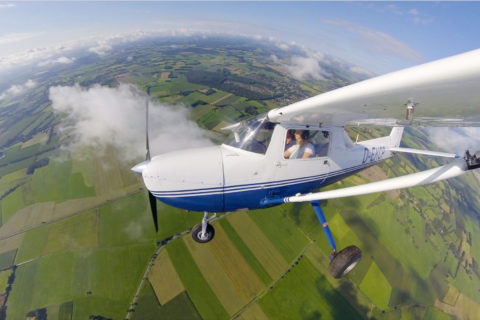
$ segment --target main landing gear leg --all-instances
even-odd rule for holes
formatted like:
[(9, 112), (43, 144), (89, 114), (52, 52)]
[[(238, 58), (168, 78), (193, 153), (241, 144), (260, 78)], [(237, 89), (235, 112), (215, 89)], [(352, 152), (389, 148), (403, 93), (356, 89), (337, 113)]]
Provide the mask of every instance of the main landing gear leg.
[(205, 243), (210, 241), (213, 239), (215, 232), (213, 227), (209, 222), (216, 217), (216, 216), (215, 212), (212, 217), (208, 218), (208, 212), (204, 212), (204, 216), (202, 220), (202, 223), (200, 224), (195, 225), (192, 230), (192, 238), (197, 242), (201, 243)]
[(334, 278), (340, 278), (344, 276), (354, 269), (359, 262), (361, 258), (361, 251), (358, 247), (354, 246), (349, 246), (338, 252), (336, 250), (336, 245), (334, 239), (318, 200), (310, 202), (321, 224), (331, 248), (332, 248), (332, 253), (330, 256), (331, 261), (329, 267), (329, 271)]

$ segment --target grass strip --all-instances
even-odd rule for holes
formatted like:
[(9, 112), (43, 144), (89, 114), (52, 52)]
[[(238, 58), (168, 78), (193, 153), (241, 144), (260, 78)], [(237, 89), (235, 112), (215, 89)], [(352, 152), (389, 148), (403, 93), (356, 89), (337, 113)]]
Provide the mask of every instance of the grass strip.
[(191, 299), (204, 319), (228, 319), (229, 315), (220, 302), (206, 281), (182, 239), (178, 239), (170, 243), (167, 247), (168, 252), (172, 262), (175, 267), (184, 286), (187, 290)]
[(244, 258), (245, 260), (265, 285), (268, 285), (274, 281), (269, 275), (264, 268), (257, 259), (235, 230), (231, 225), (227, 219), (220, 219), (219, 222), (226, 232), (228, 236), (232, 242)]

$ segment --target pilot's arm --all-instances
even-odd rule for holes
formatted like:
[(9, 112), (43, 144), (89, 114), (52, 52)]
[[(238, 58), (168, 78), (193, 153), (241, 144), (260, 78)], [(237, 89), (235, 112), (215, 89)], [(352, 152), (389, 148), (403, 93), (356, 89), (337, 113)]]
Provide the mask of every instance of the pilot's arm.
[(313, 157), (314, 153), (314, 146), (310, 143), (308, 143), (305, 147), (304, 154), (303, 152), (302, 158), (308, 158)]
[(294, 144), (284, 151), (284, 157), (285, 159), (289, 159), (293, 152), (294, 153), (298, 147), (296, 144)]

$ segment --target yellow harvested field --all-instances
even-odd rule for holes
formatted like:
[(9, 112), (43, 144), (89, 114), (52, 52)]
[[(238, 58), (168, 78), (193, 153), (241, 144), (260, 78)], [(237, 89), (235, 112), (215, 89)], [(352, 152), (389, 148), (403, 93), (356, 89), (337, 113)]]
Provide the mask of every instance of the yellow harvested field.
[(17, 180), (24, 177), (26, 174), (26, 169), (22, 169), (18, 170), (8, 174), (1, 177), (0, 178), (0, 183), (9, 183), (13, 181)]
[(449, 285), (449, 287), (445, 295), (441, 301), (452, 306), (455, 306), (459, 296), (459, 292), (458, 289), (451, 285)]
[[(480, 314), (480, 305), (473, 300), (462, 293), (459, 293), (455, 305), (451, 305), (443, 302), (437, 299), (433, 305), (446, 313), (454, 316), (458, 319), (471, 320), (477, 319)], [(450, 290), (451, 286), (448, 288), (450, 292)], [(455, 288), (454, 288), (457, 292), (459, 291)], [(447, 291), (447, 296), (449, 293)]]
[(232, 226), (252, 252), (260, 263), (268, 273), (272, 279), (278, 279), (288, 267), (288, 263), (277, 250), (267, 237), (263, 233), (251, 218), (244, 212), (239, 212), (228, 216), (227, 218)]
[(251, 300), (265, 288), (263, 284), (256, 274), (248, 264), (232, 242), (220, 224), (215, 224), (215, 240), (208, 243), (209, 248), (226, 275), (232, 282), (236, 289), (246, 300)]
[(231, 280), (227, 276), (208, 247), (208, 244), (200, 244), (195, 242), (190, 235), (186, 235), (183, 239), (193, 258), (205, 279), (227, 312), (232, 315), (239, 311), (247, 302), (237, 290)]
[(53, 216), (55, 219), (74, 214), (75, 213), (88, 210), (98, 206), (105, 202), (107, 200), (102, 197), (87, 197), (89, 198), (74, 199), (63, 202), (55, 205)]
[(44, 222), (52, 220), (53, 211), (55, 206), (55, 202), (44, 202), (27, 206), (21, 209), (14, 214), (0, 229), (0, 238), (7, 237), (20, 231), (28, 230), (33, 227), (41, 225)]
[(41, 132), (37, 134), (29, 140), (22, 144), (22, 148), (24, 148), (40, 143), (46, 143), (48, 139), (48, 135), (46, 133), (42, 132)]
[(257, 303), (253, 303), (237, 318), (240, 320), (267, 320), (269, 319)]
[(232, 96), (233, 94), (231, 93), (226, 94), (225, 96), (221, 97), (215, 101), (212, 102), (209, 104), (214, 105)]
[(68, 200), (64, 202), (57, 204), (50, 202), (37, 203), (23, 208), (15, 213), (5, 224), (0, 227), (0, 238), (8, 237), (16, 233), (34, 228), (46, 223), (52, 222), (71, 215), (92, 209), (104, 203), (109, 199), (106, 197), (90, 197), (87, 198)]
[(163, 305), (168, 302), (179, 294), (185, 290), (183, 285), (168, 255), (167, 250), (161, 250), (148, 276), (150, 282), (161, 305)]
[(19, 248), (23, 240), (24, 234), (22, 233), (17, 235), (10, 237), (6, 239), (0, 240), (0, 254), (6, 252)]
[[(370, 181), (375, 181), (384, 180), (388, 178), (387, 174), (378, 166), (377, 167), (376, 165), (361, 171), (358, 174), (363, 177), (369, 180)], [(398, 190), (392, 190), (386, 192), (388, 196), (392, 199), (399, 199), (400, 191)]]
[(161, 79), (168, 79), (168, 77), (169, 77), (171, 73), (169, 72), (162, 72), (161, 75)]

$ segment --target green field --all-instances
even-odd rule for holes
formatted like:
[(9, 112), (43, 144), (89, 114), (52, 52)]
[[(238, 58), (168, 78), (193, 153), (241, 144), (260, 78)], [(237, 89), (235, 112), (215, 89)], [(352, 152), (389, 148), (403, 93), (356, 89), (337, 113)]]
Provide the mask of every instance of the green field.
[(8, 251), (0, 254), (0, 270), (2, 270), (12, 266), (14, 263), (14, 262), (17, 252), (16, 248), (15, 250)]
[(23, 190), (20, 188), (18, 188), (10, 194), (4, 199), (1, 202), (2, 215), (1, 219), (2, 223), (3, 224), (8, 221), (11, 216), (17, 211), (24, 207), (25, 206), (23, 196)]
[(362, 318), (338, 292), (332, 287), (321, 273), (313, 267), (308, 258), (304, 257), (300, 261), (268, 294), (261, 298), (259, 303), (266, 315), (273, 319), (316, 319), (320, 318), (325, 319), (360, 319)]
[(229, 238), (246, 261), (252, 269), (262, 281), (266, 285), (270, 284), (273, 280), (268, 273), (255, 256), (235, 230), (228, 221), (227, 219), (221, 219), (219, 223), (223, 227)]
[(171, 319), (183, 319), (200, 320), (202, 319), (186, 292), (180, 294), (166, 304), (161, 306), (160, 306), (150, 285), (148, 285), (142, 289), (139, 299), (138, 305), (132, 318), (140, 320), (147, 319), (162, 319), (166, 320)]
[(12, 272), (10, 270), (0, 271), (0, 293), (4, 293), (6, 290), (8, 284), (8, 280)]
[(384, 275), (375, 263), (373, 262), (370, 267), (367, 273), (363, 279), (359, 287), (370, 299), (375, 305), (384, 310), (388, 308), (388, 304), (390, 299), (391, 290), (391, 286), (388, 282)]
[(278, 278), (285, 270), (288, 266), (288, 263), (278, 251), (275, 246), (248, 215), (244, 213), (237, 213), (227, 217), (227, 218), (234, 229), (241, 237), (243, 241), (272, 279)]
[(198, 268), (182, 239), (178, 239), (169, 244), (167, 250), (183, 284), (201, 316), (205, 319), (228, 319), (229, 317), (227, 312), (222, 306), (220, 302), (208, 284), (203, 277), (201, 272)]
[(152, 219), (147, 209), (148, 201), (143, 193), (139, 193), (102, 206), (99, 208), (98, 223), (98, 228), (99, 246), (107, 248), (110, 247), (119, 247), (133, 243), (140, 243), (151, 242), (155, 239), (154, 229), (152, 226)]
[(142, 289), (139, 295), (138, 301), (138, 305), (131, 319), (138, 319), (140, 320), (145, 319), (151, 319), (160, 318), (159, 316), (161, 308), (151, 284), (148, 281)]
[[(72, 199), (92, 196), (96, 195), (94, 189), (85, 185), (83, 180), (83, 176), (79, 174), (75, 174), (71, 175), (72, 165), (72, 161), (62, 161), (64, 162), (52, 163), (45, 167), (37, 169), (32, 177), (31, 183), (28, 186), (28, 190), (35, 190), (35, 192), (24, 192), (28, 202), (29, 203), (48, 201), (62, 202), (68, 199)], [(65, 177), (64, 179), (60, 179), (57, 177)]]
[[(249, 217), (257, 224), (262, 231), (269, 239), (286, 261), (289, 262), (293, 261), (307, 244), (309, 241), (297, 228), (291, 226), (295, 223), (286, 216), (284, 211), (278, 208), (273, 208), (249, 213)], [(276, 222), (272, 224), (272, 220)]]
[[(109, 144), (100, 155), (90, 147), (68, 150), (74, 138), (60, 129), (64, 116), (52, 112), (48, 91), (50, 85), (91, 87), (97, 85), (116, 87), (121, 79), (144, 90), (151, 85), (153, 99), (176, 108), (185, 108), (189, 118), (203, 128), (212, 129), (207, 135), (216, 144), (226, 136), (220, 127), (359, 79), (344, 70), (338, 70), (331, 79), (316, 81), (298, 81), (290, 78), (284, 67), (272, 62), (272, 55), (288, 60), (289, 53), (243, 39), (227, 42), (219, 48), (213, 47), (224, 40), (204, 40), (177, 44), (149, 41), (124, 46), (100, 60), (91, 55), (82, 63), (65, 66), (54, 73), (37, 74), (38, 86), (25, 96), (1, 102), (0, 131), (0, 270), (0, 287), (5, 288), (10, 274), (14, 280), (7, 302), (7, 319), (24, 319), (28, 312), (46, 308), (49, 319), (88, 319), (95, 316), (116, 319), (124, 319), (150, 259), (155, 263), (141, 289), (138, 304), (130, 314), (137, 319), (230, 319), (319, 319), (429, 319), (474, 318), (480, 308), (480, 268), (480, 227), (478, 221), (480, 202), (476, 193), (480, 180), (471, 174), (445, 182), (395, 192), (324, 201), (322, 205), (339, 249), (355, 243), (363, 251), (362, 262), (343, 280), (332, 279), (328, 273), (330, 248), (311, 206), (307, 204), (286, 204), (268, 209), (222, 215), (213, 223), (217, 232), (214, 240), (205, 246), (194, 243), (189, 233), (167, 244), (173, 236), (189, 230), (202, 219), (202, 213), (180, 210), (157, 201), (159, 230), (156, 234), (141, 177), (129, 171), (136, 161), (123, 159), (119, 151)], [(421, 156), (398, 155), (368, 172), (350, 177), (325, 189), (334, 189), (400, 175), (443, 164), (442, 160)], [(407, 129), (401, 146), (436, 150), (423, 131)], [(388, 129), (357, 128), (348, 133), (355, 139), (358, 132), (361, 141), (388, 133)], [(27, 174), (29, 167), (43, 159), (49, 159), (49, 164)], [(165, 274), (179, 276), (174, 279), (161, 279)], [(177, 285), (169, 293), (169, 281)], [(160, 245), (160, 255), (152, 257)]]

